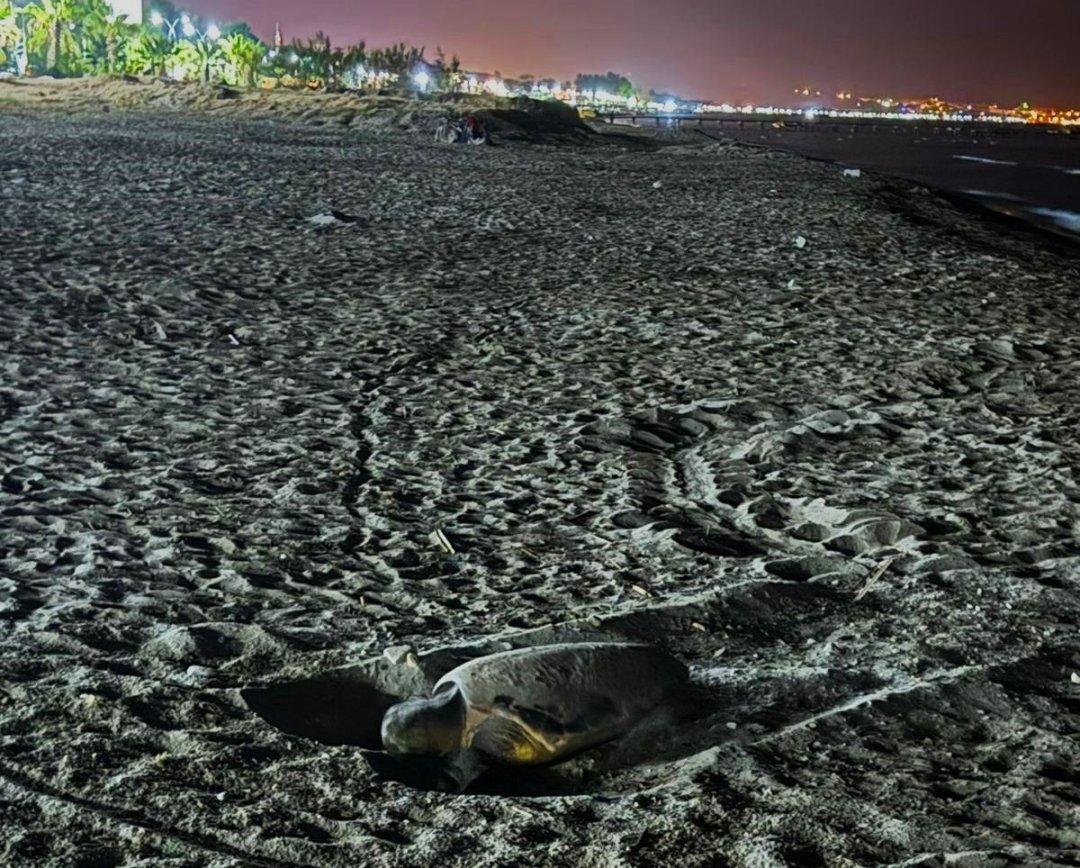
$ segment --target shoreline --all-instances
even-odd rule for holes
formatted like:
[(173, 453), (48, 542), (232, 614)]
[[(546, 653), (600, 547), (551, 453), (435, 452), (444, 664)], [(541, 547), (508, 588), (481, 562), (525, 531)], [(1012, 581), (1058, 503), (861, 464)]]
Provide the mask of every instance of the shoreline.
[[(819, 160), (919, 184), (968, 209), (973, 206), (1004, 226), (1024, 224), (1074, 246), (1080, 242), (1080, 142), (1073, 137), (1052, 137), (1043, 131), (1025, 138), (1023, 131), (1012, 131), (1012, 138), (978, 143), (959, 136), (953, 141), (896, 131), (879, 136), (877, 149), (867, 147), (874, 136), (863, 132), (857, 136), (837, 137), (827, 132), (801, 133), (748, 133), (734, 136), (737, 141), (771, 147), (812, 160)], [(927, 154), (926, 147), (935, 147), (941, 156)], [(1036, 143), (1051, 150), (1042, 153)]]

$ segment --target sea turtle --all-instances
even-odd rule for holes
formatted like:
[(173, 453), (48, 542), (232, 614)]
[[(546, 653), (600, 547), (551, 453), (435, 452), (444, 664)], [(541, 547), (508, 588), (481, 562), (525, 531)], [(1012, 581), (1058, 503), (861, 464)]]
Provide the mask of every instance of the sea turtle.
[(410, 699), (388, 708), (380, 730), (385, 750), (396, 755), (458, 756), (467, 752), (500, 764), (531, 765), (553, 762), (624, 734), (656, 708), (671, 690), (686, 683), (688, 668), (659, 649), (647, 645), (615, 642), (582, 642), (523, 648), (473, 659), (445, 674), (435, 685), (431, 698)]

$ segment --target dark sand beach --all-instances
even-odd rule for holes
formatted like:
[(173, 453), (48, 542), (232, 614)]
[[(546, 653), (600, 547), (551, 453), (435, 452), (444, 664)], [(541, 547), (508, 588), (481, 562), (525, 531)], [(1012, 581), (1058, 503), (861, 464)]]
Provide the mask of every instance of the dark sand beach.
[[(4, 110), (0, 126), (0, 865), (59, 866), (910, 866), (1080, 865), (1080, 263), (1033, 237), (989, 223), (908, 182), (732, 144), (460, 147), (433, 146), (426, 126), (226, 119), (184, 114)], [(363, 746), (319, 735), (366, 709), (334, 667), (409, 668), (418, 687), (475, 653), (585, 636), (651, 641), (691, 666), (695, 709), (531, 777), (490, 774), (461, 796), (377, 776)], [(323, 678), (278, 709), (293, 735), (253, 712), (241, 690)], [(330, 206), (359, 219), (323, 227), (309, 219)], [(430, 540), (437, 527), (453, 542), (452, 556)]]

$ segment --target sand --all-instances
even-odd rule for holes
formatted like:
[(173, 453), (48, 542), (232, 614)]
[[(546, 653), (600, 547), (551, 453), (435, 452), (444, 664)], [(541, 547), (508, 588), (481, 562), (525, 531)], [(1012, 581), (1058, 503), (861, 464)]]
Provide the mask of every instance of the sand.
[[(771, 152), (724, 145), (469, 148), (432, 145), (427, 131), (157, 113), (3, 111), (0, 122), (0, 864), (60, 866), (655, 865), (1079, 865), (1080, 579), (1080, 261), (1028, 235), (1009, 233), (909, 184)], [(694, 713), (653, 720), (647, 731), (530, 778), (489, 775), (463, 796), (409, 786), (364, 753), (370, 705), (357, 675), (411, 671), (416, 689), (458, 660), (489, 650), (585, 636), (654, 641), (692, 666)], [(330, 206), (359, 219), (347, 225), (316, 226), (308, 220)], [(457, 552), (446, 555), (429, 537), (441, 527)]]

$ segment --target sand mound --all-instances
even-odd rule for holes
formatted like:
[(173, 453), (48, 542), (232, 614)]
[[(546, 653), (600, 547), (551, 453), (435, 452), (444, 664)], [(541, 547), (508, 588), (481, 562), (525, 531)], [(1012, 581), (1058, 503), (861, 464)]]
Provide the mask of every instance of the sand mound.
[(597, 137), (596, 131), (583, 122), (574, 108), (557, 102), (547, 102), (525, 99), (519, 99), (512, 102), (512, 107), (498, 107), (480, 110), (475, 112), (492, 135), (499, 141), (519, 141), (535, 144), (584, 143)]
[(250, 90), (149, 77), (107, 76), (75, 79), (7, 79), (0, 82), (0, 102), (24, 108), (64, 110), (76, 114), (116, 110), (208, 113), (218, 117), (271, 117), (320, 124), (350, 125), (362, 121), (365, 127), (427, 131), (442, 117), (476, 113), (497, 140), (536, 143), (577, 143), (597, 138), (595, 132), (579, 118), (576, 110), (560, 103), (484, 96), (457, 95), (421, 100), (412, 97), (364, 94), (355, 92), (333, 93), (279, 88)]
[(251, 90), (150, 77), (106, 76), (74, 79), (33, 78), (0, 80), (0, 104), (27, 109), (62, 110), (73, 115), (94, 114), (109, 111), (207, 114), (216, 117), (278, 118), (316, 125), (358, 126), (367, 131), (406, 131), (430, 134), (443, 117), (459, 118), (471, 112), (480, 118), (496, 143), (569, 144), (617, 143), (640, 146), (647, 143), (620, 130), (605, 128), (603, 137), (580, 117), (575, 109), (562, 103), (521, 98), (503, 98), (486, 95), (446, 95), (430, 99), (351, 92), (334, 93), (280, 88)]
[(157, 78), (105, 76), (75, 79), (11, 79), (0, 82), (0, 102), (31, 109), (62, 109), (73, 114), (92, 113), (111, 110), (208, 113), (218, 117), (270, 117), (302, 121), (314, 124), (337, 124), (345, 126), (364, 119), (377, 121), (371, 126), (385, 125), (409, 128), (423, 118), (433, 118), (446, 111), (439, 103), (400, 96), (373, 95), (352, 92), (334, 93), (279, 88), (250, 90)]

